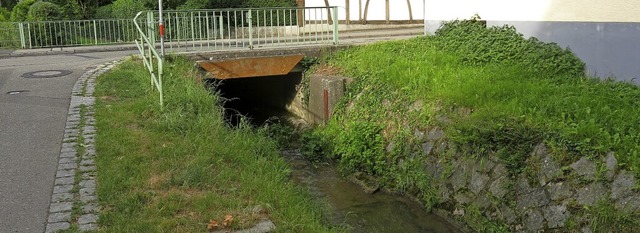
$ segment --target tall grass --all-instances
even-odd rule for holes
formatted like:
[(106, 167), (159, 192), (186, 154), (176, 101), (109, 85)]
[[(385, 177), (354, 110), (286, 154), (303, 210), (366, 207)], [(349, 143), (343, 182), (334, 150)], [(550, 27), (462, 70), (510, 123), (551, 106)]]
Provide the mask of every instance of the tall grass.
[(306, 191), (289, 182), (289, 168), (281, 158), (273, 141), (262, 136), (249, 127), (229, 128), (224, 123), (218, 97), (202, 86), (192, 62), (179, 58), (169, 62), (165, 71), (165, 106), (162, 111), (157, 104), (157, 98), (149, 83), (148, 74), (140, 62), (130, 59), (98, 78), (96, 93), (98, 100), (96, 114), (98, 133), (97, 138), (98, 193), (103, 210), (100, 216), (101, 232), (205, 232), (211, 218), (220, 222), (226, 214), (234, 215), (233, 229), (250, 227), (257, 222), (269, 218), (275, 223), (279, 232), (330, 232), (322, 217), (322, 208), (310, 198)]

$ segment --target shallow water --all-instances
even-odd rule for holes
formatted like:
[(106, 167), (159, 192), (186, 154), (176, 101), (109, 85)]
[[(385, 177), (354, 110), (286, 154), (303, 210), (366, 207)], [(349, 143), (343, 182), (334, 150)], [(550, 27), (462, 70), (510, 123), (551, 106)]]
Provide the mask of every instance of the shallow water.
[(418, 203), (406, 197), (379, 192), (372, 194), (365, 193), (359, 186), (348, 181), (341, 177), (334, 166), (326, 165), (315, 167), (310, 163), (304, 160), (297, 150), (283, 151), (283, 155), (293, 168), (292, 179), (297, 183), (309, 187), (313, 195), (327, 201), (332, 211), (331, 216), (331, 223), (346, 226), (349, 231), (357, 233), (363, 232), (398, 232), (407, 233), (414, 232), (437, 233), (448, 233), (461, 232), (440, 217), (429, 213)]

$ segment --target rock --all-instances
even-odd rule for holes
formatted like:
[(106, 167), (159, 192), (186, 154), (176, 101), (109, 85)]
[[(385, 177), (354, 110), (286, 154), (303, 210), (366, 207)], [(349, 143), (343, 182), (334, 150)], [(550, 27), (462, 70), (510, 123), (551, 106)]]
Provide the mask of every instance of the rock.
[(618, 175), (613, 182), (611, 186), (611, 199), (615, 200), (626, 197), (632, 194), (633, 193), (633, 189), (635, 185), (635, 179), (634, 175), (626, 171), (621, 171)]
[(454, 200), (458, 203), (464, 205), (470, 202), (472, 198), (465, 192), (461, 192), (454, 195)]
[(378, 182), (374, 177), (369, 175), (362, 172), (356, 172), (348, 177), (349, 180), (358, 185), (362, 188), (365, 193), (372, 194), (378, 191), (379, 190), (379, 186)]
[(417, 129), (415, 129), (414, 132), (414, 137), (418, 140), (423, 140), (424, 138), (424, 133), (421, 131)]
[(581, 177), (587, 180), (594, 180), (595, 178), (595, 174), (596, 168), (595, 163), (589, 160), (585, 157), (582, 157), (581, 159), (577, 161), (570, 165), (570, 166), (574, 171), (577, 174)]
[(483, 195), (477, 195), (476, 199), (473, 201), (473, 205), (474, 205), (480, 209), (482, 212), (482, 210), (486, 210), (492, 203), (490, 199), (488, 198), (486, 193), (481, 194)]
[(508, 192), (508, 181), (509, 181), (508, 177), (504, 176), (503, 176), (492, 182), (489, 187), (489, 192), (495, 197), (499, 199), (503, 198)]
[(456, 169), (453, 173), (449, 178), (449, 183), (451, 183), (454, 191), (455, 192), (459, 191), (462, 188), (467, 186), (466, 178), (462, 170), (463, 169)]
[(531, 210), (527, 212), (526, 217), (524, 221), (525, 228), (530, 232), (536, 232), (544, 227), (543, 222), (544, 224), (544, 219), (540, 211), (536, 210)]
[(433, 142), (429, 141), (430, 142), (426, 142), (422, 144), (422, 148), (424, 153), (424, 155), (429, 155), (431, 152), (433, 148), (434, 144)]
[(475, 170), (484, 173), (489, 173), (495, 165), (495, 161), (494, 163), (491, 159), (486, 158), (482, 158), (479, 162), (475, 164)]
[(532, 154), (533, 157), (541, 157), (549, 155), (548, 149), (544, 143), (540, 143), (535, 146), (533, 151)]
[(469, 185), (469, 189), (476, 195), (485, 188), (486, 185), (490, 178), (486, 175), (481, 173), (473, 172), (471, 177), (471, 181)]
[(445, 132), (437, 127), (436, 127), (432, 129), (427, 133), (427, 140), (434, 141), (444, 138), (445, 134)]
[(581, 230), (582, 233), (592, 233), (592, 231), (589, 226), (584, 226)]
[(394, 150), (395, 146), (395, 143), (394, 142), (390, 142), (387, 146), (386, 148), (386, 152), (389, 153), (390, 153)]
[(444, 183), (440, 183), (442, 184), (438, 185), (438, 191), (439, 197), (438, 199), (439, 203), (445, 203), (451, 200), (450, 195), (451, 197), (451, 191)]
[(532, 207), (538, 207), (546, 205), (550, 202), (550, 200), (547, 193), (546, 192), (543, 188), (540, 188), (526, 194), (519, 195), (517, 199), (517, 209), (520, 210), (525, 210)]
[(509, 172), (505, 165), (501, 163), (496, 164), (492, 170), (491, 175), (492, 179), (497, 179), (501, 177), (507, 177), (509, 176)]
[(634, 195), (619, 199), (615, 204), (616, 209), (628, 214), (635, 213), (639, 210), (640, 210), (640, 194), (635, 194), (637, 195)]
[(565, 205), (554, 205), (543, 209), (544, 218), (547, 220), (547, 226), (552, 229), (563, 227), (564, 227), (566, 220), (570, 217), (570, 213)]
[(516, 190), (516, 194), (520, 195), (521, 194), (531, 193), (531, 192), (535, 190), (530, 186), (528, 179), (523, 176), (520, 176), (516, 182), (515, 186)]
[(605, 186), (601, 183), (597, 182), (598, 183), (593, 183), (587, 186), (577, 190), (577, 196), (576, 200), (579, 205), (584, 205), (591, 206), (595, 205), (598, 201), (602, 199), (606, 199), (607, 190)]
[(551, 156), (547, 155), (540, 161), (539, 181), (542, 186), (546, 185), (548, 182), (553, 180), (561, 176), (563, 173), (560, 166)]
[(548, 193), (552, 201), (560, 201), (569, 198), (573, 196), (573, 192), (569, 186), (566, 183), (560, 182), (556, 183), (549, 183), (546, 187)]
[(605, 161), (607, 171), (606, 172), (606, 178), (610, 181), (612, 180), (615, 175), (616, 170), (617, 168), (618, 162), (613, 152), (608, 152)]
[(237, 233), (265, 233), (270, 232), (276, 229), (276, 227), (274, 223), (270, 220), (266, 220), (256, 224), (254, 227), (247, 229), (235, 231)]
[(425, 172), (433, 178), (437, 179), (441, 179), (444, 173), (444, 171), (443, 162), (439, 161), (437, 157), (431, 156), (426, 158), (425, 165)]
[(500, 210), (501, 218), (505, 220), (507, 222), (505, 223), (511, 224), (515, 223), (517, 219), (516, 213), (509, 207), (503, 204), (500, 208)]
[(456, 208), (453, 212), (453, 216), (459, 216), (463, 217), (465, 214), (464, 209), (460, 209)]

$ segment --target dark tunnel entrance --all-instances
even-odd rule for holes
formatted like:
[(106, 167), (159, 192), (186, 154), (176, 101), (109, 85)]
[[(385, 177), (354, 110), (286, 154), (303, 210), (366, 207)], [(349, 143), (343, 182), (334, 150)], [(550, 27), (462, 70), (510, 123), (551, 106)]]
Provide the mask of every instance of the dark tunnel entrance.
[(211, 83), (223, 99), (224, 115), (228, 123), (233, 126), (238, 126), (243, 116), (252, 124), (257, 126), (262, 125), (269, 121), (277, 121), (278, 119), (285, 118), (291, 115), (286, 109), (286, 106), (292, 102), (296, 95), (296, 89), (302, 80), (302, 72), (292, 72), (286, 75), (280, 75), (256, 77), (228, 79), (223, 80), (211, 79), (207, 81)]

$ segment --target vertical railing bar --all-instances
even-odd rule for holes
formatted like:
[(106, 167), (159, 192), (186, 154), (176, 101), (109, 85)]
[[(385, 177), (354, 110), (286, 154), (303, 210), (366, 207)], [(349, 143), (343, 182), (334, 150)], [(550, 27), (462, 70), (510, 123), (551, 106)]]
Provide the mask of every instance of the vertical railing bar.
[(209, 12), (206, 12), (205, 15), (205, 19), (206, 25), (205, 30), (206, 28), (206, 35), (207, 49), (210, 49), (210, 29), (209, 24), (210, 26), (209, 19)]
[(235, 10), (233, 11), (234, 19), (234, 32), (236, 48), (240, 47), (239, 46), (238, 39), (238, 34), (237, 29), (238, 31), (237, 22), (238, 24), (237, 19), (237, 10)]
[(280, 24), (280, 10), (276, 11), (277, 15), (276, 19), (278, 27), (276, 28), (277, 32), (277, 39), (278, 43), (281, 43), (280, 32), (280, 28), (282, 28), (282, 26)]
[(192, 12), (190, 12), (191, 22), (191, 37), (192, 45), (192, 49), (195, 50), (195, 24), (193, 16), (194, 18), (194, 13)]
[(227, 12), (227, 33), (228, 33), (227, 37), (229, 41), (229, 48), (231, 48), (232, 47), (231, 42), (232, 39), (231, 36), (230, 19), (230, 13), (229, 11), (225, 11)]
[(266, 10), (263, 10), (263, 26), (261, 31), (264, 32), (264, 41), (263, 46), (267, 46), (268, 44), (268, 40), (267, 27), (267, 20), (266, 16), (267, 14)]
[(242, 47), (246, 47), (245, 30), (245, 11), (241, 11), (241, 27), (242, 43)]
[(252, 21), (253, 21), (252, 17), (253, 17), (252, 11), (254, 10), (250, 9), (249, 8), (248, 15), (248, 24), (249, 32), (248, 30), (249, 44), (249, 49), (253, 50), (254, 49), (253, 38)]

